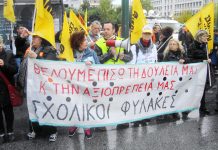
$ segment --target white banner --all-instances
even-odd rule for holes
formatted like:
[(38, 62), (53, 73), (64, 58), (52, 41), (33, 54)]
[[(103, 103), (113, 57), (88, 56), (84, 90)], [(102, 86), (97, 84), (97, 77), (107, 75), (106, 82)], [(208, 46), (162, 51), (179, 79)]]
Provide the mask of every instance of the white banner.
[(140, 120), (166, 114), (194, 110), (199, 108), (206, 80), (207, 69), (207, 65), (203, 63), (187, 64), (183, 65), (176, 63), (163, 63), (136, 65), (97, 65), (87, 66), (84, 64), (76, 64), (60, 61), (53, 61), (29, 59), (28, 66), (27, 95), (27, 99), (30, 121), (37, 121), (42, 125), (67, 126), (76, 126), (86, 128), (113, 125)]

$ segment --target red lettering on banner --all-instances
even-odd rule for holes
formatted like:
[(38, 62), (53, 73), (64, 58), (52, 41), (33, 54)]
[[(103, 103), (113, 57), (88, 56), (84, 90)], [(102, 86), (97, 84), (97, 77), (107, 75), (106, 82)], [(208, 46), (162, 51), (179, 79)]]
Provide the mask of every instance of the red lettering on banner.
[(69, 84), (62, 84), (62, 94), (69, 94), (70, 93)]
[(115, 80), (115, 78), (113, 78), (115, 74), (114, 70), (115, 71), (117, 70), (115, 69), (111, 69), (112, 74), (110, 78), (111, 82), (113, 80)]
[(188, 65), (183, 65), (182, 70), (182, 75), (185, 75), (183, 74), (188, 75), (188, 71), (189, 67)]
[(40, 67), (36, 64), (34, 62), (34, 71), (36, 74), (40, 74)]
[(146, 78), (146, 69), (144, 67), (141, 78)]
[(55, 87), (55, 93), (57, 96), (58, 93), (58, 89), (59, 83), (53, 83), (53, 84)]
[(174, 82), (175, 82), (177, 81), (173, 80), (170, 82), (166, 81), (168, 82), (158, 82), (158, 86), (157, 89), (168, 90), (174, 90), (173, 85), (174, 87)]
[[(172, 69), (173, 71), (174, 72), (170, 74), (173, 75), (178, 75), (178, 69), (176, 65), (174, 69)], [(173, 66), (172, 65), (172, 67), (173, 67)]]
[(119, 95), (123, 94), (123, 93), (125, 90), (124, 91), (125, 87), (123, 86), (121, 86), (119, 91)]
[(162, 67), (159, 75), (162, 76), (164, 76), (164, 67)]
[(125, 94), (128, 94), (130, 89), (128, 88), (131, 88), (131, 85), (128, 85), (126, 89)]
[(166, 65), (165, 74), (165, 76), (169, 76), (168, 71), (168, 69), (169, 65)]
[(59, 76), (58, 72), (56, 71), (58, 70), (53, 69), (51, 74), (51, 78), (52, 77), (58, 78)]
[(71, 85), (72, 90), (72, 94), (76, 94), (74, 93), (79, 94), (80, 90), (79, 91), (79, 86), (75, 87), (74, 85)]
[(48, 69), (49, 68), (41, 67), (41, 69), (42, 75), (49, 76), (47, 73), (46, 75), (46, 73)]
[(59, 78), (64, 79), (66, 80), (67, 78), (67, 70), (64, 68), (63, 68), (59, 70)]
[(88, 88), (86, 88), (83, 93), (83, 95), (87, 95), (90, 96), (90, 93)]
[(125, 69), (124, 68), (120, 68), (118, 71), (119, 77), (119, 79), (123, 79), (123, 77), (125, 73)]
[(151, 67), (149, 67), (148, 71), (148, 75), (147, 73), (148, 77), (152, 77), (153, 75), (153, 68)]
[(69, 67), (68, 71), (70, 75), (70, 80), (74, 80), (73, 79), (76, 69), (73, 69), (72, 73), (70, 68)]
[(173, 80), (172, 79), (171, 84), (170, 90), (174, 90), (174, 82), (175, 82), (177, 81)]
[(94, 72), (96, 71), (93, 69), (89, 69), (88, 72), (88, 81), (90, 82), (94, 81), (93, 77), (92, 79), (93, 73)]
[(46, 94), (45, 89), (45, 85), (47, 81), (44, 82), (40, 81), (40, 88), (39, 93), (43, 93), (45, 95)]
[(85, 75), (85, 70), (82, 70), (78, 69), (77, 80), (78, 81), (83, 81), (81, 80), (85, 81), (85, 77), (86, 73)]

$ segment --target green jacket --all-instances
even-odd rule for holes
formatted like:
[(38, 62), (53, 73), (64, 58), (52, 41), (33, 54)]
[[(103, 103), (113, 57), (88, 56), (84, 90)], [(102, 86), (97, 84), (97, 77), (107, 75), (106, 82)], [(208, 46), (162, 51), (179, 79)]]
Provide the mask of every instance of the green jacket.
[[(125, 64), (125, 62), (124, 61), (119, 59), (119, 55), (120, 53), (124, 53), (124, 48), (116, 47), (116, 52), (117, 56), (115, 57), (111, 54), (110, 49), (110, 47), (106, 46), (106, 40), (104, 38), (100, 38), (96, 43), (95, 50), (99, 58), (101, 64)], [(116, 40), (123, 40), (122, 38), (116, 37)]]

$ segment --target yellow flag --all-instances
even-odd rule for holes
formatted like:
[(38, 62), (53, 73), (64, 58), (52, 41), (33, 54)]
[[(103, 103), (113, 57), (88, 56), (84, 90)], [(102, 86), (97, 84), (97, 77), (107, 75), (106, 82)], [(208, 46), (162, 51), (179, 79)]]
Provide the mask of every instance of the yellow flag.
[(132, 6), (132, 10), (131, 29), (130, 36), (131, 40), (131, 44), (133, 44), (137, 42), (141, 36), (142, 32), (142, 29), (143, 27), (146, 23), (146, 19), (144, 14), (143, 11), (142, 5), (140, 0), (133, 0)]
[(14, 5), (13, 0), (4, 0), (4, 9), (3, 13), (4, 17), (5, 18), (10, 21), (14, 23), (16, 22), (16, 18), (15, 17), (13, 5)]
[(83, 30), (87, 33), (88, 33), (85, 27), (84, 28), (84, 24), (83, 26), (80, 21), (73, 11), (71, 9), (70, 12), (70, 34), (71, 34), (76, 31), (82, 31)]
[(55, 44), (55, 35), (54, 26), (54, 22), (52, 14), (52, 10), (51, 1), (49, 0), (36, 0), (35, 6), (36, 10), (36, 14), (34, 30), (34, 34), (39, 36), (43, 38), (49, 42), (52, 46), (56, 47)]
[(85, 27), (87, 31), (87, 29), (88, 17), (88, 12), (86, 8), (84, 19), (85, 23)]
[(209, 33), (208, 44), (208, 52), (210, 53), (213, 48), (214, 32), (214, 4), (215, 3), (211, 2), (204, 7), (196, 14), (185, 23), (186, 26), (194, 37), (198, 30), (205, 30)]
[(74, 60), (73, 52), (71, 47), (70, 44), (70, 33), (68, 21), (67, 17), (66, 12), (64, 13), (63, 24), (61, 38), (61, 47), (60, 45), (61, 52), (59, 56), (59, 58), (63, 58), (67, 60), (68, 61), (73, 62)]

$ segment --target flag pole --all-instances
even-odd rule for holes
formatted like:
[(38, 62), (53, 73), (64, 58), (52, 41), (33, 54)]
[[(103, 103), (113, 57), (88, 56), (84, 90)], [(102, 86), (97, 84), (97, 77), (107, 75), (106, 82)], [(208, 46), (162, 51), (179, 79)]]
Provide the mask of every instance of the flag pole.
[[(209, 82), (210, 87), (212, 85), (211, 78), (211, 74), (210, 65), (207, 61), (208, 70)], [(209, 58), (208, 49), (208, 45), (206, 44), (207, 58), (208, 60)]]
[(14, 32), (13, 27), (12, 21), (11, 23), (11, 35), (12, 47), (12, 51), (15, 56), (16, 54), (15, 40), (13, 34), (13, 30)]

